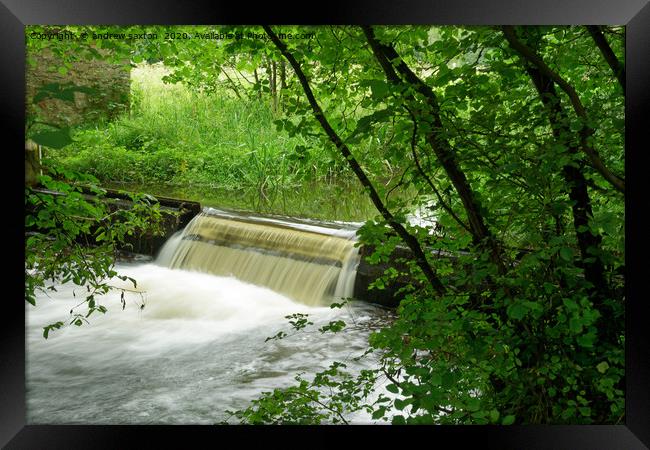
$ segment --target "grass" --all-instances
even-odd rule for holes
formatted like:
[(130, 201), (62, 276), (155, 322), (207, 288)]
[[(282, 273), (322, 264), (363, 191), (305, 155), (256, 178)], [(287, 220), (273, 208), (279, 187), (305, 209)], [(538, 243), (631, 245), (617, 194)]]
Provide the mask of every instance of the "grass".
[[(181, 84), (165, 84), (162, 79), (170, 72), (162, 65), (142, 65), (131, 70), (131, 110), (111, 122), (82, 125), (73, 131), (74, 143), (61, 150), (49, 154), (56, 164), (80, 172), (92, 174), (108, 187), (123, 187), (165, 196), (179, 196), (214, 206), (241, 208), (263, 212), (327, 219), (361, 221), (374, 216), (377, 212), (368, 197), (333, 147), (316, 137), (290, 136), (286, 131), (278, 130), (274, 122), (281, 117), (273, 112), (270, 99), (260, 100), (255, 94), (249, 99), (239, 99), (231, 91), (221, 87), (211, 94), (199, 93)], [(387, 137), (378, 134), (357, 148), (368, 174), (385, 172), (384, 162), (376, 157), (365, 157)], [(383, 183), (395, 182), (398, 170), (389, 165), (391, 176)], [(378, 187), (382, 184), (378, 177), (375, 181)]]
[[(110, 123), (81, 127), (74, 132), (75, 142), (55, 156), (55, 161), (69, 168), (91, 173), (103, 181), (136, 183), (161, 182), (176, 185), (212, 186), (232, 190), (252, 187), (263, 191), (278, 185), (286, 186), (317, 178), (339, 167), (335, 155), (300, 136), (289, 137), (286, 133), (276, 130), (274, 114), (269, 103), (259, 99), (241, 100), (226, 92), (208, 95), (195, 92), (180, 84), (166, 84), (161, 80), (166, 73), (166, 68), (156, 65), (136, 67), (132, 72), (131, 111)], [(307, 158), (296, 159), (296, 145), (308, 148)]]

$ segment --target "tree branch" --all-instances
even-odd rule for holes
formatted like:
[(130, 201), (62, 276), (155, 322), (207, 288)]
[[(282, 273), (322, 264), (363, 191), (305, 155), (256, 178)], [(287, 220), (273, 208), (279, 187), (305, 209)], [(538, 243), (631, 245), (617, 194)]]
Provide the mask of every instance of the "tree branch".
[(600, 50), (604, 58), (610, 67), (614, 75), (618, 80), (624, 95), (625, 93), (625, 81), (626, 77), (625, 72), (625, 67), (616, 56), (602, 32), (599, 26), (591, 25), (587, 25), (586, 27), (593, 39), (595, 43)]
[[(502, 259), (501, 245), (490, 231), (486, 225), (474, 192), (458, 162), (458, 158), (443, 133), (444, 128), (440, 114), (440, 109), (437, 97), (430, 87), (419, 78), (405, 63), (393, 47), (379, 42), (374, 34), (374, 30), (368, 26), (361, 26), (374, 56), (381, 66), (389, 82), (397, 86), (405, 88), (411, 87), (424, 97), (424, 107), (420, 106), (418, 113), (431, 122), (431, 127), (426, 136), (429, 144), (454, 187), (465, 209), (474, 243), (478, 245), (485, 245), (489, 248), (492, 261), (496, 264), (500, 272), (504, 273), (506, 269)], [(407, 101), (419, 105), (412, 94), (408, 93), (403, 95)], [(403, 77), (404, 81), (400, 77), (397, 72)]]
[(330, 139), (345, 159), (363, 186), (368, 190), (371, 200), (382, 216), (412, 251), (421, 270), (434, 290), (439, 294), (444, 294), (444, 287), (428, 262), (424, 253), (417, 239), (406, 230), (395, 218), (383, 203), (376, 190), (345, 143), (341, 139), (331, 126), (324, 114), (322, 109), (315, 98), (308, 81), (298, 62), (286, 46), (268, 26), (264, 24), (263, 28), (268, 36), (292, 67), (303, 89), (313, 111), (314, 116)]
[(534, 66), (544, 75), (549, 78), (561, 88), (568, 96), (575, 112), (583, 121), (580, 133), (581, 147), (584, 152), (588, 157), (593, 168), (597, 171), (617, 190), (624, 194), (625, 192), (625, 184), (624, 180), (613, 173), (605, 166), (596, 150), (588, 144), (587, 138), (594, 134), (594, 130), (586, 124), (587, 116), (586, 111), (580, 100), (579, 96), (573, 87), (557, 73), (550, 68), (534, 51), (518, 40), (513, 26), (503, 26), (501, 28), (506, 39), (512, 48), (516, 51), (527, 61)]
[(413, 158), (419, 173), (423, 177), (438, 199), (440, 204), (451, 216), (458, 224), (471, 234), (471, 230), (454, 212), (444, 201), (441, 195), (421, 166), (416, 150), (417, 132), (417, 121), (414, 114), (406, 105), (405, 108), (410, 115), (413, 123), (413, 131), (411, 141), (411, 150)]
[(231, 88), (236, 95), (238, 99), (242, 100), (242, 97), (239, 92), (234, 82), (223, 68), (221, 68), (221, 71), (225, 76), (229, 82), (229, 83), (231, 86)]

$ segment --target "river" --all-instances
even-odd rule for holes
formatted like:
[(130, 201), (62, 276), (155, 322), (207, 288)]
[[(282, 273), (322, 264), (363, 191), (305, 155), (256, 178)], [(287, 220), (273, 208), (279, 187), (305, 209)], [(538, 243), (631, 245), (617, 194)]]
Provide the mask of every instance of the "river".
[[(105, 315), (97, 313), (89, 317), (89, 324), (67, 326), (52, 332), (47, 340), (41, 335), (43, 326), (69, 317), (69, 311), (83, 299), (83, 289), (71, 285), (59, 286), (55, 292), (37, 297), (37, 306), (26, 305), (27, 329), (26, 385), (27, 419), (28, 424), (214, 424), (230, 418), (225, 411), (244, 408), (262, 392), (291, 385), (296, 374), (304, 372), (307, 379), (334, 361), (345, 362), (352, 372), (374, 366), (370, 355), (355, 363), (352, 358), (364, 352), (369, 334), (390, 319), (393, 312), (372, 304), (354, 301), (342, 308), (312, 307), (297, 303), (268, 289), (239, 281), (233, 278), (162, 267), (152, 263), (121, 264), (116, 267), (118, 273), (134, 277), (144, 294), (126, 293), (124, 310), (120, 301), (120, 291), (112, 291), (100, 302), (109, 309)], [(285, 316), (295, 313), (308, 314), (314, 325), (297, 332), (291, 329)], [(333, 320), (343, 320), (349, 325), (343, 332), (321, 334), (317, 329)], [(353, 423), (366, 423), (371, 420), (362, 413), (352, 416)], [(264, 340), (283, 330), (290, 335), (282, 340)]]

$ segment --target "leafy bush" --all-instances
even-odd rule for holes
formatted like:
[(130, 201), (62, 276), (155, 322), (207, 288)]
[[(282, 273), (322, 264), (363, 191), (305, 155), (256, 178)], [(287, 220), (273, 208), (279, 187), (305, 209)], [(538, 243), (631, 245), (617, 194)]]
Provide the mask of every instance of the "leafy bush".
[[(49, 174), (40, 177), (40, 183), (47, 191), (25, 188), (25, 225), (28, 235), (26, 242), (25, 265), (25, 301), (36, 306), (36, 293), (41, 292), (56, 291), (55, 284), (65, 284), (71, 282), (85, 289), (85, 299), (70, 312), (69, 324), (80, 326), (94, 312), (106, 313), (106, 307), (99, 304), (100, 296), (114, 289), (125, 290), (111, 285), (109, 280), (113, 277), (131, 281), (136, 288), (137, 281), (128, 277), (119, 275), (113, 268), (118, 250), (128, 236), (149, 232), (155, 234), (160, 234), (161, 216), (159, 206), (152, 197), (142, 194), (131, 194), (132, 205), (131, 209), (118, 209), (111, 212), (106, 204), (100, 202), (105, 192), (96, 185), (97, 180), (92, 176), (79, 174), (66, 170), (50, 169)], [(63, 327), (64, 322), (57, 322), (44, 327), (44, 338), (48, 337), (50, 331)], [(94, 200), (87, 200), (83, 192), (84, 187), (94, 194)], [(78, 308), (83, 305), (87, 307), (85, 313), (79, 312)]]

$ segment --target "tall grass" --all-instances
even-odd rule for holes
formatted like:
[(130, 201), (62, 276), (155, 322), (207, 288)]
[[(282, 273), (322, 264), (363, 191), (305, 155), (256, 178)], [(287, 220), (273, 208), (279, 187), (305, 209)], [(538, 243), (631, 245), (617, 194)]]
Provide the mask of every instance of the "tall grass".
[[(180, 84), (166, 84), (161, 80), (167, 72), (163, 66), (149, 65), (135, 68), (132, 72), (131, 111), (110, 123), (81, 127), (74, 132), (75, 142), (54, 156), (58, 163), (73, 169), (91, 173), (103, 181), (144, 183), (161, 182), (172, 184), (211, 186), (230, 189), (256, 189), (265, 194), (280, 186), (288, 186), (329, 173), (337, 164), (334, 154), (299, 136), (290, 137), (285, 133), (276, 130), (274, 115), (269, 103), (256, 99), (237, 99), (226, 91), (209, 95), (196, 92)], [(303, 146), (309, 149), (307, 159), (295, 160), (296, 146)]]

